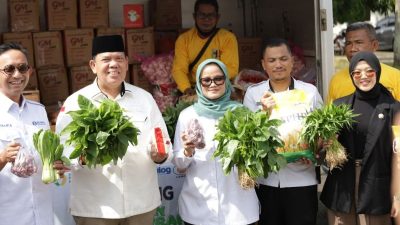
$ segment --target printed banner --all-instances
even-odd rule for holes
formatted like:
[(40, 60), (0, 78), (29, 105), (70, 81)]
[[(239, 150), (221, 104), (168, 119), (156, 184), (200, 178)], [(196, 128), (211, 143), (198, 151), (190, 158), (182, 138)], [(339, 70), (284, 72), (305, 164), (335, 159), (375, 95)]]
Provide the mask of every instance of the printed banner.
[[(179, 196), (185, 176), (177, 171), (175, 166), (172, 163), (168, 162), (157, 167), (157, 171), (159, 184), (159, 188), (162, 204), (157, 210), (154, 220), (154, 225), (184, 225), (178, 213), (178, 200)], [(76, 225), (73, 218), (70, 214), (68, 204), (69, 206), (70, 185), (72, 178), (71, 173), (67, 173), (64, 177), (53, 184), (53, 196), (54, 218), (54, 225)]]

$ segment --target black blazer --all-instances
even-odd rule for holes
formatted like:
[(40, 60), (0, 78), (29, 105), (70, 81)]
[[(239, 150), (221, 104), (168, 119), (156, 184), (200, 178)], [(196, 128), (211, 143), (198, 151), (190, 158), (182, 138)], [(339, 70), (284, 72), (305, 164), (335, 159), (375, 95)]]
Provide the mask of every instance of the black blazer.
[[(360, 214), (380, 215), (390, 213), (392, 199), (390, 193), (392, 154), (392, 122), (394, 115), (399, 109), (399, 105), (396, 101), (386, 90), (379, 96), (378, 104), (373, 113), (369, 123), (361, 169), (357, 207), (356, 212)], [(333, 169), (328, 175), (322, 192), (320, 198), (324, 205), (329, 209), (340, 212), (349, 213), (354, 200), (355, 182), (354, 145), (355, 147), (353, 132), (351, 129), (345, 129), (340, 132), (338, 139), (340, 143), (344, 146), (348, 155), (348, 162), (340, 169)], [(353, 106), (355, 96), (353, 94), (336, 100), (333, 104), (348, 104)]]

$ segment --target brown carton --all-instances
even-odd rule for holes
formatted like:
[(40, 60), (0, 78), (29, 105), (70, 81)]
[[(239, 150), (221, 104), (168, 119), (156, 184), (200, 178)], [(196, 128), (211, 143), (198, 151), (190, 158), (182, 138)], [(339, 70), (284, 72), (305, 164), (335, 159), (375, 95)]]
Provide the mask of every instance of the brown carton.
[(6, 43), (13, 42), (19, 44), (25, 48), (26, 48), (28, 55), (28, 64), (32, 67), (34, 67), (35, 66), (34, 61), (34, 53), (32, 37), (32, 33), (28, 32), (19, 33), (3, 33), (3, 42)]
[(39, 0), (8, 0), (8, 5), (9, 23), (10, 29), (12, 32), (35, 31), (40, 31), (39, 12)]
[(176, 30), (181, 28), (182, 26), (181, 0), (152, 0), (151, 4), (153, 8), (151, 16), (154, 26), (156, 30)]
[(167, 53), (171, 53), (169, 52), (174, 51), (176, 39), (178, 38), (179, 34), (177, 31), (156, 31), (155, 34), (155, 44), (156, 54)]
[(38, 69), (38, 77), (39, 85), (41, 93), (41, 102), (46, 105), (58, 104), (59, 101), (63, 101), (67, 98), (69, 94), (68, 89), (68, 80), (66, 71), (64, 67), (50, 67), (48, 68)]
[(125, 32), (124, 28), (119, 27), (105, 28), (107, 27), (102, 27), (97, 29), (97, 36), (117, 35), (121, 35), (123, 39), (125, 45), (126, 45), (125, 38)]
[(23, 96), (27, 99), (33, 101), (40, 102), (40, 94), (39, 90), (27, 90), (23, 91)]
[(90, 67), (88, 66), (81, 66), (77, 67), (71, 67), (69, 73), (69, 81), (70, 93), (73, 93), (84, 87), (85, 87), (90, 84), (95, 80), (96, 76), (92, 71)]
[(260, 62), (262, 55), (262, 39), (260, 38), (238, 38), (239, 63), (239, 70), (245, 69), (250, 69), (257, 70), (261, 69), (261, 62)]
[(131, 70), (131, 76), (130, 80), (134, 85), (143, 89), (149, 92), (152, 92), (153, 87), (148, 80), (144, 75), (143, 71), (140, 66), (140, 64), (133, 64)]
[(75, 29), (71, 30), (64, 30), (64, 42), (66, 57), (66, 61), (68, 66), (87, 65), (89, 61), (92, 57), (91, 54), (92, 46), (92, 42), (94, 35), (94, 31), (91, 29)]
[(26, 87), (25, 86), (25, 90), (36, 90), (38, 89), (38, 85), (37, 74), (36, 69), (32, 69), (32, 73), (30, 77), (29, 76), (29, 81)]
[(40, 69), (40, 68), (57, 65), (58, 66), (63, 66), (64, 64), (63, 49), (61, 35), (60, 31), (53, 31), (49, 32), (44, 32), (34, 33), (33, 36), (34, 53), (35, 57), (36, 68)]
[(54, 30), (73, 29), (78, 27), (78, 19), (77, 0), (46, 0), (46, 8), (47, 26), (48, 30)]
[(79, 0), (79, 7), (80, 23), (80, 27), (83, 28), (87, 28), (108, 27), (109, 25), (109, 11), (108, 0)]
[(127, 52), (129, 59), (129, 63), (134, 63), (138, 62), (137, 57), (145, 57), (152, 56), (155, 54), (154, 37), (154, 32), (153, 27), (147, 27), (149, 28), (137, 29), (127, 29), (126, 32), (126, 46)]

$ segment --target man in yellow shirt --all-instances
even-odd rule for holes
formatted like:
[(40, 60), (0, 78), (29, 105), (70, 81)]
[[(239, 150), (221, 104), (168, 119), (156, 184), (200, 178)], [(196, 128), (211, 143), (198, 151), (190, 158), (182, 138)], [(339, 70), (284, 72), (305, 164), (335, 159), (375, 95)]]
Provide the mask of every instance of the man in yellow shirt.
[[(173, 77), (180, 91), (185, 94), (193, 94), (195, 93), (192, 87), (195, 83), (195, 73), (199, 64), (206, 59), (211, 58), (215, 58), (221, 60), (227, 67), (229, 76), (231, 79), (237, 75), (239, 66), (238, 47), (237, 40), (234, 34), (227, 30), (223, 29), (218, 29), (216, 26), (219, 20), (220, 16), (218, 12), (219, 7), (216, 0), (197, 0), (195, 4), (193, 16), (195, 23), (195, 27), (192, 28), (179, 36), (175, 44), (175, 53), (172, 72)], [(197, 56), (207, 41), (216, 32), (217, 32), (202, 55), (189, 72), (189, 65), (194, 62)]]
[[(345, 52), (346, 56), (349, 61), (354, 55), (360, 51), (369, 51), (373, 52), (377, 50), (379, 46), (374, 28), (371, 24), (364, 22), (356, 22), (348, 26), (346, 30)], [(327, 104), (337, 99), (348, 95), (354, 92), (355, 88), (351, 80), (348, 66), (334, 75), (331, 80), (329, 86), (329, 92), (327, 98)], [(380, 83), (382, 84), (391, 92), (395, 99), (400, 100), (400, 71), (397, 69), (381, 63), (382, 72), (381, 73)]]

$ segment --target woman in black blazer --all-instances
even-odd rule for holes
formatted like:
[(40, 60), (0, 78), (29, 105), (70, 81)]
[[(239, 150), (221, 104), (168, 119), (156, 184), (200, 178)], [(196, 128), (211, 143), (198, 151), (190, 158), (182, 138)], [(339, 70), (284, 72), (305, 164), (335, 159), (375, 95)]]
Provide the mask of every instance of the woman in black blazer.
[(400, 194), (400, 182), (391, 182), (400, 176), (400, 168), (397, 167), (400, 157), (392, 151), (393, 136), (392, 131), (395, 115), (400, 111), (400, 107), (389, 91), (379, 83), (381, 69), (380, 62), (372, 52), (360, 52), (351, 58), (349, 70), (356, 91), (352, 94), (336, 100), (333, 104), (349, 104), (355, 113), (359, 115), (354, 119), (356, 120), (351, 129), (344, 129), (339, 133), (338, 140), (345, 147), (348, 157), (348, 162), (340, 168), (333, 169), (328, 175), (321, 196), (321, 200), (328, 209), (328, 220), (330, 225), (368, 225), (382, 225), (391, 224), (391, 213), (394, 217), (399, 209), (400, 202), (394, 196)]

